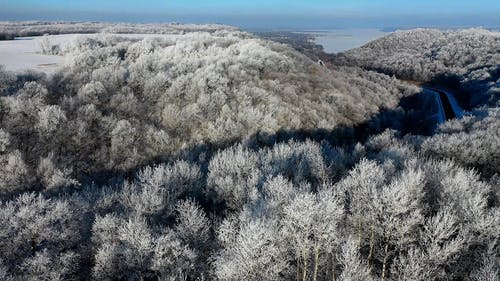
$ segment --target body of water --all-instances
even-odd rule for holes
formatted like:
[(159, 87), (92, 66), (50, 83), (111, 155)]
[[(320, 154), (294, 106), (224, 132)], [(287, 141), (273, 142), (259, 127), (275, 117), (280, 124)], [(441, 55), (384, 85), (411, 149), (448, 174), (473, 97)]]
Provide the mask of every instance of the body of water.
[(315, 37), (315, 43), (323, 46), (325, 52), (330, 53), (336, 53), (341, 52), (361, 46), (375, 39), (385, 36), (390, 33), (377, 29), (337, 29), (333, 30), (324, 30), (307, 32)]

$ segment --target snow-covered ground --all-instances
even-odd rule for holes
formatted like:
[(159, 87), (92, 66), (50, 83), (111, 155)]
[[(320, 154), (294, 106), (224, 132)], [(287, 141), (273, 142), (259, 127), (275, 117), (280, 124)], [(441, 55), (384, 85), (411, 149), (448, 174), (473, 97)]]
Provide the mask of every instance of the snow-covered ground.
[(64, 58), (61, 56), (43, 55), (39, 53), (41, 49), (39, 45), (41, 41), (41, 37), (36, 38), (34, 37), (22, 37), (15, 40), (0, 41), (0, 64), (5, 66), (6, 70), (15, 71), (21, 71), (31, 69), (42, 71), (50, 73), (56, 70), (59, 64), (63, 62)]
[[(40, 45), (43, 40), (48, 40), (53, 45), (59, 45), (62, 50), (69, 45), (78, 37), (91, 37), (98, 34), (65, 34), (63, 35), (54, 35), (34, 37), (19, 37), (14, 40), (0, 41), (0, 65), (4, 65), (7, 70), (17, 72), (31, 69), (48, 73), (49, 74), (55, 72), (64, 61), (65, 57), (54, 55), (45, 55), (41, 54), (41, 49)], [(167, 34), (105, 34), (135, 39), (154, 38), (176, 38), (183, 35)]]
[(315, 36), (315, 43), (323, 46), (325, 53), (336, 53), (359, 47), (373, 40), (384, 36), (389, 33), (376, 29), (338, 29), (336, 30), (330, 30), (320, 31), (309, 33)]

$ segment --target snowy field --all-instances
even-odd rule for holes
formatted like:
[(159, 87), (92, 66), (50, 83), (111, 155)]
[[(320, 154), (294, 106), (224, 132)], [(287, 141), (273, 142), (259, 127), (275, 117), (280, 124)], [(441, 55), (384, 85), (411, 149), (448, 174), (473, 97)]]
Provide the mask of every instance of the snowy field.
[(384, 36), (389, 33), (376, 29), (339, 29), (337, 30), (330, 30), (311, 32), (310, 34), (315, 35), (315, 43), (323, 46), (325, 52), (330, 53), (336, 53), (359, 47), (373, 40)]
[[(21, 71), (31, 69), (42, 71), (50, 73), (56, 70), (58, 66), (62, 63), (64, 59), (62, 56), (44, 55), (40, 54), (41, 49), (39, 45), (42, 37), (23, 37), (19, 38), (16, 38), (16, 40), (0, 41), (0, 64), (5, 66), (6, 70), (15, 71)], [(70, 36), (66, 36), (67, 40), (69, 40)], [(49, 37), (55, 37), (54, 35)]]
[[(63, 35), (56, 35), (33, 37), (19, 37), (14, 40), (0, 41), (0, 65), (4, 65), (6, 70), (18, 72), (31, 69), (44, 72), (49, 74), (55, 72), (64, 61), (64, 57), (56, 55), (47, 55), (41, 54), (41, 49), (40, 45), (43, 40), (48, 39), (51, 44), (60, 46), (63, 50), (73, 42), (77, 37), (91, 37), (100, 35), (102, 34), (65, 34)], [(183, 35), (169, 34), (105, 34), (135, 39), (154, 38), (176, 38)]]

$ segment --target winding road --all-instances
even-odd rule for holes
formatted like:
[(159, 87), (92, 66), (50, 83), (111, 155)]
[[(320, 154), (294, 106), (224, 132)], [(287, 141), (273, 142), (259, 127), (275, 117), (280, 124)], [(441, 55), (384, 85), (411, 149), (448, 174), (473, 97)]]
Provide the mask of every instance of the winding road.
[(426, 91), (430, 93), (434, 96), (438, 111), (435, 114), (438, 120), (438, 123), (442, 123), (448, 120), (455, 118), (461, 118), (463, 115), (463, 110), (458, 104), (458, 103), (452, 94), (444, 90), (432, 88), (422, 88)]
[(431, 89), (434, 91), (438, 93), (439, 93), (444, 109), (446, 113), (447, 119), (455, 118), (459, 118), (463, 117), (463, 110), (459, 105), (453, 94), (447, 91), (439, 89)]
[(445, 90), (427, 87), (422, 87), (422, 90), (420, 94), (413, 97), (403, 103), (403, 108), (407, 111), (406, 127), (410, 132), (418, 134), (430, 135), (433, 134), (438, 126), (448, 120), (456, 118), (461, 118), (463, 115), (463, 111), (458, 104), (453, 94)]

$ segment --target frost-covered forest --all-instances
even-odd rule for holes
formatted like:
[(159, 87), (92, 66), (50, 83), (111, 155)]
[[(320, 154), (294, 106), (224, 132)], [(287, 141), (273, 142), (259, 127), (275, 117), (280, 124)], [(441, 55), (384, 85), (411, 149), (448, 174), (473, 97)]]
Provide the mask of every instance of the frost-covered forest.
[[(380, 40), (337, 57), (329, 69), (286, 45), (271, 42), (229, 27), (207, 30), (203, 27), (176, 25), (182, 37), (137, 39), (106, 35), (84, 36), (57, 52), (67, 58), (63, 68), (51, 75), (33, 72), (16, 73), (0, 70), (0, 262), (0, 280), (408, 280), (498, 280), (500, 223), (500, 112), (498, 98), (498, 33), (476, 30), (445, 33), (429, 30), (416, 30), (414, 45), (432, 42), (449, 47), (439, 47), (440, 57), (470, 45), (470, 63), (460, 54), (448, 56), (444, 67), (431, 74), (415, 66), (413, 75), (427, 81), (442, 75), (461, 75), (463, 86), (475, 70), (489, 76), (474, 95), (481, 96), (468, 104), (472, 110), (464, 118), (443, 123), (432, 136), (413, 135), (386, 128), (384, 124), (402, 122), (400, 100), (419, 93), (422, 89), (380, 72), (379, 61), (387, 61), (386, 73), (399, 75), (410, 67), (401, 67), (391, 55), (404, 47), (385, 52), (384, 47), (375, 55)], [(419, 52), (427, 47), (415, 48), (408, 58), (420, 61)], [(488, 38), (478, 48), (473, 41), (482, 36)]]
[(61, 22), (29, 21), (20, 22), (18, 21), (0, 21), (0, 40), (10, 40), (16, 37), (36, 36), (40, 36), (48, 34), (54, 35), (63, 34), (82, 34), (105, 33), (134, 34), (183, 34), (191, 32), (213, 32), (221, 30), (237, 30), (237, 28), (225, 25), (213, 24), (198, 25), (194, 24), (183, 24), (169, 23), (161, 24), (155, 23), (156, 24), (119, 23), (83, 22)]
[(470, 29), (451, 31), (443, 31), (432, 29), (415, 29), (407, 31), (399, 31), (387, 36), (369, 43), (362, 47), (348, 51), (338, 57), (337, 63), (342, 64), (356, 65), (375, 70), (391, 75), (393, 74), (402, 79), (424, 82), (434, 81), (463, 91), (464, 99), (474, 107), (484, 103), (496, 103), (500, 98), (500, 90), (498, 85), (500, 54), (500, 32), (481, 29)]

